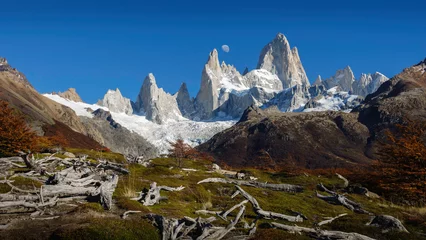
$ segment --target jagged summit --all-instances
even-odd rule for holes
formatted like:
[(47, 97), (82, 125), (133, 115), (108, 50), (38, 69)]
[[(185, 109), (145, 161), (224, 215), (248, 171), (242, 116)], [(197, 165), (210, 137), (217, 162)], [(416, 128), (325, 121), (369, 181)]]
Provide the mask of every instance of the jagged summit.
[(108, 108), (110, 111), (120, 113), (124, 113), (130, 115), (133, 113), (133, 109), (131, 105), (130, 99), (123, 97), (119, 89), (117, 87), (116, 90), (108, 90), (104, 97), (100, 102), (101, 105)]
[[(33, 87), (27, 79), (25, 75), (17, 70), (17, 69), (10, 66), (6, 58), (2, 57), (0, 57), (0, 72), (6, 72), (15, 76), (14, 79), (24, 84), (29, 87), (33, 88)], [(15, 78), (16, 77), (18, 78)]]
[[(58, 92), (57, 95), (58, 95), (66, 99), (76, 102), (83, 102), (79, 95), (78, 94), (75, 88), (70, 88), (64, 92)], [(54, 93), (52, 94), (56, 94), (57, 93)]]
[(195, 111), (193, 99), (191, 99), (189, 92), (187, 88), (187, 84), (184, 82), (183, 82), (180, 87), (179, 90), (174, 96), (178, 105), (178, 107), (182, 115), (183, 116), (189, 118), (190, 118), (191, 114)]
[(318, 75), (318, 76), (313, 84), (314, 85), (321, 85), (322, 83), (322, 79), (320, 75)]
[(298, 52), (297, 48), (291, 49), (289, 43), (287, 39), (282, 33), (278, 33), (276, 37), (262, 49), (258, 62), (257, 67), (259, 69), (264, 69), (272, 73), (277, 75), (282, 82), (284, 88), (288, 88), (297, 85), (310, 85), (304, 69), (301, 62)]

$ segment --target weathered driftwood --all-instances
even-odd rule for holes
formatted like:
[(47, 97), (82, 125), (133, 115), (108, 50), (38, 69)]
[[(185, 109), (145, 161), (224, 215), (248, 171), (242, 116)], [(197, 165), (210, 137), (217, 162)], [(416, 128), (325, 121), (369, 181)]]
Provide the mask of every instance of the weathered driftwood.
[(124, 219), (125, 219), (131, 214), (139, 213), (142, 211), (130, 210), (125, 212), (120, 216)]
[(338, 194), (335, 192), (328, 189), (323, 185), (319, 183), (318, 187), (319, 189), (324, 191), (330, 194), (332, 194), (332, 196), (326, 196), (322, 195), (317, 192), (316, 191), (316, 196), (321, 199), (329, 203), (336, 205), (342, 205), (354, 212), (359, 213), (370, 213), (362, 208), (360, 204), (348, 199), (348, 198), (343, 195)]
[(161, 196), (160, 193), (161, 190), (172, 191), (180, 191), (184, 189), (186, 187), (181, 186), (176, 188), (172, 187), (164, 186), (157, 186), (157, 182), (152, 182), (148, 191), (141, 191), (139, 197), (131, 199), (134, 200), (142, 202), (144, 206), (151, 206), (158, 203), (162, 200), (167, 198)]
[(333, 221), (339, 218), (347, 215), (347, 213), (343, 213), (345, 214), (341, 214), (335, 217), (327, 219), (327, 220), (322, 221), (318, 223), (318, 226), (320, 226), (331, 223)]
[[(97, 168), (85, 158), (69, 158), (65, 160), (60, 159), (54, 156), (54, 154), (41, 159), (35, 159), (33, 154), (27, 154), (21, 160), (25, 162), (26, 167), (31, 168), (31, 171), (19, 175), (38, 181), (46, 183), (39, 189), (29, 190), (20, 188), (13, 185), (13, 180), (6, 179), (2, 181), (10, 186), (11, 190), (9, 193), (0, 194), (0, 207), (2, 212), (10, 212), (10, 210), (26, 208), (27, 209), (42, 209), (53, 206), (62, 199), (67, 200), (79, 199), (80, 200), (95, 196), (105, 209), (111, 209), (112, 205), (112, 195), (118, 182), (118, 175), (112, 173), (112, 171), (122, 173), (126, 173), (125, 168), (124, 170), (116, 164), (106, 162), (102, 162)], [(56, 171), (58, 165), (67, 167), (60, 172)], [(52, 175), (46, 180), (46, 175)], [(16, 162), (16, 158), (9, 161)], [(11, 167), (17, 164), (10, 164)], [(3, 162), (8, 160), (2, 159)]]
[(338, 239), (345, 240), (374, 240), (374, 239), (364, 235), (356, 233), (350, 233), (338, 231), (329, 231), (303, 227), (286, 225), (274, 222), (271, 222), (272, 226), (276, 228), (282, 229), (290, 232), (291, 233), (299, 233), (297, 234), (306, 233), (319, 239), (331, 239), (340, 240)]
[(344, 182), (344, 188), (348, 187), (349, 186), (349, 182), (346, 178), (341, 175), (337, 173), (336, 172), (337, 177), (343, 180)]
[(243, 205), (240, 206), (240, 210), (237, 214), (234, 220), (225, 228), (218, 230), (211, 234), (206, 237), (205, 239), (213, 240), (218, 239), (218, 240), (223, 238), (224, 237), (231, 231), (235, 228), (235, 226), (239, 221), (245, 211), (245, 206)]
[(112, 201), (112, 196), (115, 189), (118, 183), (118, 176), (116, 175), (112, 175), (108, 181), (101, 183), (101, 184), (92, 195), (93, 196), (99, 196), (99, 200), (101, 204), (106, 210), (110, 210), (112, 206), (113, 202)]
[[(162, 234), (162, 239), (166, 240), (171, 239), (197, 239), (202, 240), (206, 239), (213, 240), (220, 239), (224, 238), (227, 234), (235, 228), (236, 224), (238, 224), (243, 216), (245, 209), (244, 204), (238, 204), (240, 209), (233, 220), (225, 227), (216, 227), (211, 224), (217, 218), (212, 217), (205, 219), (199, 217), (195, 219), (189, 217), (185, 217), (181, 219), (168, 219), (162, 216), (150, 214), (148, 216), (158, 227)], [(245, 200), (244, 203), (248, 203)], [(237, 208), (233, 208), (234, 211)]]
[(219, 229), (223, 228), (216, 228), (210, 223), (216, 220), (216, 218), (212, 217), (205, 219), (198, 217), (197, 219), (193, 219), (189, 217), (185, 217), (181, 219), (169, 219), (159, 215), (149, 214), (148, 213), (147, 218), (154, 222), (154, 223), (159, 229), (162, 234), (162, 240), (179, 239), (205, 239), (211, 233), (213, 233)]
[(260, 206), (256, 199), (245, 191), (240, 186), (236, 185), (236, 187), (241, 194), (252, 204), (254, 212), (258, 215), (263, 218), (274, 219), (278, 218), (292, 222), (303, 222), (303, 217), (299, 215), (295, 216), (291, 216), (279, 213), (272, 212), (263, 210)]
[(269, 189), (277, 191), (292, 192), (302, 192), (304, 188), (298, 185), (282, 184), (275, 184), (265, 183), (254, 181), (248, 181), (232, 179), (218, 178), (208, 178), (198, 182), (197, 184), (206, 183), (220, 183), (231, 184), (247, 186), (262, 188)]
[(57, 198), (53, 198), (48, 201), (49, 202), (39, 203), (32, 203), (25, 201), (6, 201), (0, 202), (0, 209), (3, 208), (19, 207), (32, 208), (38, 209), (44, 207), (50, 207), (55, 205), (57, 201)]

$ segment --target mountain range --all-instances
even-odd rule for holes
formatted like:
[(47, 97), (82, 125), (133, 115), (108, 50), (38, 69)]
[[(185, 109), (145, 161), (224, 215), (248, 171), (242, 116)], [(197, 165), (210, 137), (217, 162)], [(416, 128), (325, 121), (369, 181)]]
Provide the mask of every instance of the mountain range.
[[(295, 112), (340, 111), (349, 112), (358, 107), (367, 95), (375, 92), (388, 78), (381, 73), (363, 74), (356, 80), (350, 66), (337, 70), (335, 75), (324, 80), (319, 76), (312, 85), (307, 77), (297, 47), (291, 47), (289, 41), (281, 32), (261, 50), (256, 69), (245, 69), (242, 75), (233, 65), (219, 61), (219, 55), (216, 49), (209, 53), (207, 61), (202, 70), (200, 88), (195, 98), (191, 97), (184, 82), (175, 94), (168, 93), (158, 86), (154, 75), (150, 73), (145, 77), (138, 95), (134, 101), (123, 96), (119, 89), (109, 91), (95, 104), (84, 103), (79, 96), (76, 89), (71, 88), (64, 92), (39, 95), (21, 72), (11, 67), (3, 57), (0, 61), (1, 85), (1, 98), (10, 102), (28, 116), (28, 122), (41, 134), (60, 131), (46, 131), (52, 126), (63, 124), (78, 135), (88, 141), (93, 141), (97, 144), (106, 146), (124, 154), (143, 155), (150, 157), (167, 152), (169, 143), (179, 138), (194, 146), (204, 143), (216, 134), (234, 125), (249, 107), (268, 112)], [(131, 136), (132, 141), (123, 141), (124, 136)], [(76, 144), (81, 141), (70, 141)]]

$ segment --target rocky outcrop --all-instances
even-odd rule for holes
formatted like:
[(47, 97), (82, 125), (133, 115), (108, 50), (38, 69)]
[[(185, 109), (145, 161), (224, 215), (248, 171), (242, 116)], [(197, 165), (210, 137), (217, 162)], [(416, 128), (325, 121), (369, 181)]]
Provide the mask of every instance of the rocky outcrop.
[(330, 89), (337, 86), (338, 87), (343, 91), (350, 92), (352, 92), (352, 86), (355, 81), (355, 78), (353, 73), (350, 67), (348, 66), (343, 69), (341, 69), (337, 70), (335, 75), (323, 81), (322, 82), (324, 86), (328, 89)]
[(218, 161), (222, 161), (229, 165), (237, 167), (260, 166), (267, 167), (278, 166), (285, 166), (290, 163), (309, 168), (335, 167), (350, 166), (357, 163), (365, 163), (371, 160), (364, 155), (364, 150), (369, 134), (367, 127), (357, 121), (357, 114), (337, 112), (293, 113), (284, 113), (273, 111), (264, 111), (255, 107), (250, 107), (244, 112), (240, 121), (232, 127), (216, 135), (207, 142), (199, 146), (199, 150), (211, 153)]
[(147, 159), (149, 159), (158, 156), (158, 151), (155, 146), (150, 143), (143, 137), (123, 127), (114, 120), (109, 112), (101, 109), (99, 109), (93, 112), (93, 118), (81, 117), (83, 123), (87, 129), (89, 136), (110, 149), (115, 152), (121, 153), (125, 155), (142, 156)]
[(361, 76), (359, 80), (354, 82), (352, 87), (353, 89), (353, 94), (358, 95), (365, 97), (369, 94), (374, 93), (380, 86), (381, 85), (388, 80), (389, 80), (386, 76), (378, 72), (377, 72), (373, 74), (361, 74)]
[[(304, 107), (304, 112), (317, 111), (344, 111), (348, 112), (359, 105), (364, 99), (363, 97), (356, 95), (352, 95), (347, 92), (340, 90), (338, 86), (325, 91), (323, 91), (318, 95), (310, 99), (309, 100)], [(319, 85), (313, 85), (318, 86), (323, 88), (323, 86)]]
[(175, 97), (165, 92), (162, 88), (158, 88), (155, 79), (154, 75), (150, 73), (145, 79), (138, 96), (135, 104), (136, 108), (136, 112), (145, 114), (147, 119), (155, 122), (161, 124), (168, 120), (178, 120), (182, 118), (181, 112), (180, 111)]
[(130, 99), (123, 97), (119, 89), (118, 88), (114, 91), (115, 90), (108, 90), (103, 99), (99, 102), (101, 106), (107, 107), (110, 111), (120, 113), (124, 113), (130, 115), (133, 113), (133, 109), (131, 105)]
[(364, 97), (370, 94), (375, 92), (379, 87), (382, 84), (388, 80), (386, 76), (378, 72), (371, 74), (366, 74), (362, 73), (359, 80), (356, 80), (352, 71), (348, 65), (347, 67), (343, 69), (337, 70), (335, 75), (323, 81), (321, 80), (320, 75), (317, 79), (313, 85), (324, 85), (328, 89), (332, 88), (337, 87), (342, 91), (349, 92), (350, 94), (357, 95)]
[[(74, 88), (70, 88), (64, 92), (58, 92), (57, 95), (61, 96), (63, 98), (76, 102), (83, 102), (82, 100), (76, 91), (76, 89)], [(52, 94), (56, 94), (55, 92)]]
[(33, 87), (27, 79), (25, 75), (17, 70), (17, 69), (10, 66), (6, 58), (0, 57), (0, 72), (5, 72), (11, 75), (13, 75), (13, 78), (14, 80), (23, 84), (26, 86), (33, 88)]
[(245, 80), (244, 79), (245, 86), (246, 86), (250, 88), (256, 87), (261, 88), (270, 89), (278, 92), (279, 91), (283, 90), (283, 86), (281, 81), (280, 80), (277, 75), (271, 73), (263, 69), (257, 69), (251, 71), (244, 76)]
[(310, 87), (305, 85), (297, 85), (285, 90), (279, 93), (262, 107), (267, 108), (273, 106), (273, 105), (277, 106), (279, 110), (283, 112), (302, 111), (305, 105), (309, 100), (318, 96), (326, 92), (325, 88), (323, 86), (319, 86), (315, 85)]
[(313, 84), (314, 85), (322, 85), (322, 79), (320, 75), (318, 75), (318, 76)]
[(292, 87), (296, 85), (305, 85), (309, 86), (310, 84), (307, 77), (299, 56), (297, 48), (291, 49), (288, 41), (283, 34), (279, 33), (275, 38), (262, 49), (257, 66), (258, 69), (264, 69), (272, 73), (277, 75), (282, 82), (283, 87), (286, 88)]
[(189, 117), (194, 114), (195, 109), (194, 104), (194, 100), (190, 98), (189, 91), (188, 91), (186, 83), (182, 83), (182, 84), (179, 90), (174, 96), (176, 99), (178, 106), (179, 109), (183, 117), (191, 118)]

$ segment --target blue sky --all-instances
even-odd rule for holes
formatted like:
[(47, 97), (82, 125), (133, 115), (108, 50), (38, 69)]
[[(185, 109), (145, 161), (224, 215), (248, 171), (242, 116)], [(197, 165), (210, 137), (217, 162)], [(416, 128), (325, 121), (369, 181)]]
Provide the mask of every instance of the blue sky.
[(102, 97), (108, 89), (119, 88), (126, 97), (134, 100), (146, 75), (151, 72), (155, 75), (159, 86), (172, 93), (176, 92), (183, 81), (187, 82), (191, 95), (195, 96), (199, 88), (202, 69), (211, 50), (225, 44), (230, 46), (230, 53), (219, 52), (220, 59), (234, 65), (242, 72), (245, 67), (255, 68), (261, 50), (279, 31), (286, 35), (291, 45), (298, 47), (302, 62), (312, 83), (319, 73), (323, 78), (331, 77), (337, 69), (350, 65), (358, 79), (361, 72), (381, 72), (390, 77), (426, 57), (426, 0), (408, 0), (400, 2), (366, 0), (354, 1), (211, 1), (79, 1), (28, 1), (2, 1), (0, 9), (0, 56), (6, 57), (12, 65), (22, 71), (39, 92), (62, 91), (74, 86), (85, 101), (93, 102)]

